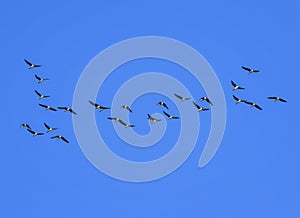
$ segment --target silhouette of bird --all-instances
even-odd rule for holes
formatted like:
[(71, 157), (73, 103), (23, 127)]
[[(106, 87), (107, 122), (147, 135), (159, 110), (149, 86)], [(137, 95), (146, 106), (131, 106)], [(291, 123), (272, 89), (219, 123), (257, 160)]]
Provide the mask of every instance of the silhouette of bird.
[(246, 102), (246, 100), (239, 99), (239, 98), (234, 95), (232, 95), (234, 99), (236, 102), (236, 104), (238, 104), (242, 102)]
[(95, 109), (99, 109), (100, 112), (104, 111), (102, 110), (106, 110), (110, 109), (110, 108), (102, 106), (89, 100), (89, 103), (95, 107)]
[(121, 124), (127, 128), (131, 127), (135, 127), (135, 125), (125, 123), (124, 121), (120, 119), (119, 121)]
[(250, 74), (251, 74), (255, 72), (259, 72), (260, 71), (256, 69), (252, 69), (247, 67), (241, 66), (242, 68), (243, 69), (249, 72), (247, 73)]
[(20, 127), (24, 127), (30, 129), (32, 128), (26, 123), (22, 123), (20, 126)]
[(38, 81), (38, 83), (41, 83), (47, 80), (49, 80), (49, 78), (42, 78), (35, 74), (35, 77)]
[(39, 101), (41, 99), (51, 97), (49, 96), (40, 94), (36, 89), (35, 92), (39, 97)]
[(175, 93), (173, 94), (182, 101), (190, 100), (192, 98), (188, 97), (183, 97)]
[(27, 131), (28, 131), (34, 136), (44, 135), (44, 133), (42, 133), (36, 132), (30, 129), (27, 129)]
[(157, 119), (153, 117), (149, 114), (148, 113), (148, 118), (146, 119), (149, 119), (151, 123), (153, 123), (161, 121), (161, 119)]
[(169, 109), (167, 105), (165, 105), (167, 104), (161, 101), (157, 103), (157, 105), (165, 107), (167, 109)]
[(40, 104), (38, 105), (46, 109), (47, 110), (58, 111), (56, 109), (49, 106), (42, 104)]
[(67, 143), (69, 143), (69, 142), (66, 138), (61, 135), (55, 135), (57, 136), (52, 136), (51, 139), (58, 138), (56, 139), (60, 139)]
[(284, 103), (288, 102), (284, 99), (280, 97), (269, 97), (267, 98), (275, 101), (275, 102), (277, 101), (286, 102)]
[(44, 124), (44, 125), (47, 129), (47, 133), (53, 131), (53, 130), (57, 130), (59, 128), (55, 128), (51, 127), (45, 123)]
[(125, 109), (132, 113), (132, 112), (131, 108), (127, 105), (122, 105), (121, 108)]
[(238, 90), (244, 90), (245, 88), (238, 86), (235, 82), (231, 80), (231, 83), (233, 87), (233, 91), (240, 89)]
[(29, 65), (29, 69), (40, 67), (42, 66), (40, 65), (32, 64), (32, 63), (25, 59), (24, 58), (25, 63)]
[(200, 98), (200, 101), (205, 101), (211, 105), (213, 106), (213, 104), (208, 97), (204, 97)]
[(179, 119), (179, 117), (173, 116), (164, 111), (163, 112), (168, 118), (169, 119)]
[(77, 113), (75, 111), (68, 107), (56, 107), (59, 109), (64, 110), (64, 112), (68, 112), (66, 111), (73, 113), (71, 114), (77, 115)]
[(193, 101), (193, 105), (196, 107), (198, 112), (202, 111), (206, 111), (210, 109), (209, 108), (205, 108), (201, 107)]
[(243, 102), (252, 106), (250, 107), (254, 107), (260, 110), (262, 110), (262, 108), (258, 105), (257, 104), (252, 102), (245, 101)]

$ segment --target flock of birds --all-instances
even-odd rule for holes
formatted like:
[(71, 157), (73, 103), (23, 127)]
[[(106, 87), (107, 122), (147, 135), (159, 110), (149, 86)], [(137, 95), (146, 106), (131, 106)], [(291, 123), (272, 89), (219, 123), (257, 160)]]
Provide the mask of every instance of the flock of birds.
[[(174, 96), (181, 101), (187, 101), (191, 100), (194, 106), (198, 112), (203, 111), (207, 111), (211, 109), (207, 107), (202, 107), (189, 97), (184, 97), (174, 92)], [(72, 108), (68, 107), (59, 107), (55, 108), (44, 104), (39, 103), (38, 105), (48, 110), (54, 111), (61, 110), (72, 113), (72, 114), (77, 115), (77, 114)], [(234, 100), (235, 100), (236, 104), (243, 103), (247, 104), (259, 110), (263, 110), (259, 105), (253, 102), (239, 98), (232, 94)], [(129, 128), (131, 127), (135, 127), (135, 125), (126, 123), (121, 119), (117, 117), (107, 117), (107, 119), (119, 123), (125, 127)], [(34, 136), (38, 136), (46, 134), (43, 132), (39, 132), (33, 131), (31, 127), (26, 123), (21, 124), (21, 126), (26, 128), (28, 132)], [(106, 107), (89, 100), (88, 102), (96, 109), (102, 112), (102, 111), (111, 109), (110, 107)], [(281, 97), (275, 96), (271, 96), (267, 98), (276, 102), (278, 101), (286, 103), (287, 101)], [(180, 118), (178, 116), (171, 115), (164, 110), (163, 109), (163, 114), (170, 120), (176, 120)], [(233, 87), (233, 91), (240, 90), (244, 90), (245, 88), (238, 85), (233, 81), (230, 82)], [(259, 70), (246, 67), (242, 66), (242, 69), (246, 71), (250, 74), (259, 72)], [(159, 122), (163, 120), (153, 117), (149, 113), (147, 119), (152, 123)], [(53, 139), (60, 139), (67, 143), (70, 143), (64, 136), (60, 135), (55, 135), (50, 138)], [(203, 101), (207, 102), (210, 106), (214, 106), (212, 102), (208, 97), (204, 96), (199, 99), (202, 103)], [(24, 58), (25, 63), (29, 65), (29, 69), (41, 67), (41, 65), (32, 64), (32, 63), (25, 59)], [(42, 94), (35, 89), (35, 93), (39, 96), (39, 100), (51, 97), (50, 96)], [(44, 123), (44, 125), (48, 133), (58, 129), (59, 128), (50, 127), (48, 124)], [(42, 78), (35, 74), (35, 78), (37, 79), (39, 84), (44, 82), (50, 78)], [(169, 108), (165, 102), (161, 101), (156, 104), (162, 107), (167, 110), (169, 110)], [(126, 110), (131, 113), (133, 112), (129, 105), (122, 105), (121, 108)]]

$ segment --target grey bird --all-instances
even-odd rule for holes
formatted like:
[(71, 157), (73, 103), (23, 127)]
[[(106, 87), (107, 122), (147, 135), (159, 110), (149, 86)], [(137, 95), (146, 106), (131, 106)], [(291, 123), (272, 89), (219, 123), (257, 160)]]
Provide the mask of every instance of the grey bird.
[(58, 111), (56, 109), (49, 106), (42, 104), (40, 104), (38, 105), (46, 109), (47, 110)]
[(182, 101), (190, 100), (192, 98), (188, 97), (183, 97), (175, 93), (174, 94), (175, 96)]
[(210, 109), (208, 108), (204, 108), (200, 106), (193, 101), (193, 105), (196, 107), (198, 112), (203, 111), (207, 111)]
[(41, 67), (41, 65), (33, 64), (27, 60), (25, 58), (24, 60), (27, 65), (29, 65), (29, 69), (40, 67)]
[(251, 74), (255, 72), (259, 72), (259, 70), (250, 68), (244, 66), (240, 66), (243, 67), (241, 68), (247, 71), (249, 75), (250, 74)]
[(242, 87), (237, 85), (234, 81), (231, 80), (231, 83), (233, 87), (233, 91), (240, 89), (238, 90), (243, 90), (246, 89)]
[(66, 111), (73, 113), (71, 114), (77, 115), (77, 113), (75, 111), (68, 107), (56, 107), (59, 109), (64, 110), (64, 112), (68, 112)]
[(168, 118), (168, 119), (172, 120), (170, 119), (179, 119), (179, 117), (175, 116), (173, 116), (164, 111), (163, 112)]
[(109, 107), (105, 107), (93, 102), (89, 100), (89, 103), (95, 107), (95, 109), (99, 109), (100, 113), (101, 112), (104, 110), (106, 110), (111, 109)]
[(49, 80), (49, 78), (42, 78), (35, 74), (35, 78), (37, 79), (39, 84), (47, 80)]
[(153, 117), (149, 114), (148, 113), (148, 117), (147, 120), (148, 118), (150, 122), (153, 123), (161, 121), (161, 119), (158, 119)]
[(286, 103), (287, 101), (284, 99), (280, 97), (275, 97), (271, 96), (273, 97), (268, 97), (268, 99), (274, 100), (276, 103), (278, 101)]
[(59, 128), (55, 128), (51, 127), (45, 123), (44, 124), (44, 125), (47, 129), (47, 133), (48, 133), (54, 130), (57, 130)]
[(208, 97), (204, 97), (200, 98), (200, 101), (205, 101), (211, 105), (213, 106), (213, 104)]
[(167, 109), (169, 109), (166, 103), (161, 101), (157, 103), (157, 105), (165, 107)]
[(52, 136), (51, 139), (55, 139), (55, 138), (63, 140), (64, 142), (69, 143), (69, 142), (66, 138), (61, 135), (55, 135), (57, 136)]

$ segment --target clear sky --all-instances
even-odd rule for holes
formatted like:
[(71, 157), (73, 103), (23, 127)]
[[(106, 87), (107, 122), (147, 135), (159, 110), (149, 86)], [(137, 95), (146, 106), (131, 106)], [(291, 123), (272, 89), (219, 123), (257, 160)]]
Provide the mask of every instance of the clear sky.
[[(300, 188), (299, 159), (300, 154), (299, 131), (299, 105), (298, 100), (299, 74), (300, 2), (295, 0), (281, 2), (263, 0), (245, 1), (153, 1), (55, 1), (28, 1), (2, 1), (0, 17), (1, 32), (0, 37), (2, 70), (1, 89), (2, 135), (0, 169), (1, 173), (0, 186), (0, 217), (129, 217), (204, 217), (208, 218), (299, 217)], [(130, 183), (117, 180), (107, 176), (93, 167), (83, 154), (78, 144), (73, 130), (71, 114), (45, 111), (38, 106), (39, 102), (55, 106), (71, 106), (75, 86), (82, 71), (92, 58), (110, 45), (129, 38), (150, 35), (164, 36), (179, 40), (191, 46), (204, 56), (214, 69), (223, 87), (227, 104), (227, 120), (226, 131), (220, 148), (213, 160), (203, 169), (198, 168), (198, 161), (210, 129), (210, 112), (201, 114), (201, 133), (195, 149), (186, 162), (177, 170), (168, 176), (156, 181), (145, 183)], [(206, 95), (200, 85), (190, 77), (186, 71), (174, 64), (158, 60), (143, 60), (126, 64), (117, 69), (104, 85), (105, 95), (98, 96), (96, 100), (109, 107), (114, 93), (123, 81), (140, 72), (157, 71), (169, 73), (188, 86), (195, 99)], [(113, 151), (121, 156), (138, 161), (155, 159), (171, 149), (177, 136), (179, 123), (172, 124), (161, 144), (140, 153), (120, 140), (113, 130), (111, 123), (106, 120), (110, 112), (96, 113), (99, 126), (107, 125), (103, 133)], [(26, 122), (35, 130), (45, 132), (44, 122), (60, 129), (56, 131), (70, 140), (69, 144), (49, 139), (54, 133), (35, 138), (19, 125)], [(163, 96), (153, 94), (142, 97), (132, 106), (138, 115), (159, 112), (156, 106), (150, 107)], [(264, 109), (260, 111), (243, 104), (235, 105), (230, 80), (234, 80), (247, 90), (236, 92), (237, 96), (257, 102)], [(132, 116), (132, 120), (136, 125), (136, 132), (144, 134), (150, 131), (146, 121)], [(261, 69), (260, 73), (249, 75), (241, 69), (241, 65)], [(44, 66), (39, 69), (29, 70), (23, 58)], [(274, 95), (287, 99), (287, 104), (269, 101), (266, 97)], [(34, 74), (51, 79), (43, 84), (37, 84)], [(48, 99), (38, 100), (35, 90), (52, 96)], [(163, 98), (172, 106), (171, 100)]]

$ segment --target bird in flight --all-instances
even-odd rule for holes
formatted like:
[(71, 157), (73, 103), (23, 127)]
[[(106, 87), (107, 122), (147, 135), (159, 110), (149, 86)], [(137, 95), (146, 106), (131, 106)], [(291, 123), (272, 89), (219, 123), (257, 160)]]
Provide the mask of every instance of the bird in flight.
[(165, 102), (160, 101), (160, 102), (157, 103), (157, 105), (165, 107), (167, 109), (169, 109)]
[(51, 139), (58, 138), (56, 139), (60, 139), (67, 143), (69, 143), (69, 142), (66, 138), (61, 135), (55, 135), (57, 136), (52, 136)]
[(32, 129), (31, 128), (27, 123), (23, 123), (19, 126), (22, 127), (24, 127), (28, 129)]
[(127, 128), (131, 127), (135, 127), (135, 125), (125, 123), (124, 121), (120, 119), (119, 121), (121, 124)]
[(254, 107), (260, 110), (262, 110), (262, 108), (258, 105), (257, 104), (252, 102), (245, 101), (243, 102), (252, 106), (250, 107)]
[(238, 90), (244, 90), (245, 88), (238, 86), (235, 82), (231, 80), (231, 83), (233, 87), (233, 91), (240, 89)]
[(49, 96), (40, 94), (36, 89), (35, 92), (39, 97), (39, 101), (41, 99), (51, 97)]
[(59, 128), (55, 128), (51, 127), (45, 123), (44, 124), (44, 125), (47, 129), (47, 133), (53, 131), (53, 130), (57, 130)]
[(30, 129), (27, 129), (27, 131), (28, 131), (34, 136), (44, 135), (44, 133), (42, 133), (36, 132)]
[(102, 110), (106, 110), (110, 109), (110, 108), (102, 106), (89, 100), (89, 103), (95, 107), (95, 109), (99, 109), (100, 112), (104, 111)]
[(148, 113), (148, 118), (146, 119), (149, 119), (151, 123), (153, 123), (161, 121), (161, 119), (157, 119), (153, 117), (149, 114)]
[(68, 107), (56, 107), (59, 109), (64, 110), (64, 112), (68, 112), (66, 111), (73, 113), (71, 114), (77, 115), (77, 113), (75, 111)]
[(183, 97), (175, 93), (173, 94), (182, 101), (190, 100), (192, 98), (188, 97)]
[(164, 111), (163, 112), (168, 118), (169, 119), (179, 119), (179, 117), (173, 116)]
[(117, 117), (107, 117), (107, 119), (117, 122), (119, 122), (121, 119)]
[(29, 65), (29, 69), (40, 67), (42, 66), (40, 65), (32, 64), (32, 63), (25, 59), (24, 58), (25, 63)]
[(37, 79), (39, 84), (47, 80), (49, 80), (49, 78), (42, 78), (35, 74), (35, 78)]
[(252, 69), (244, 66), (241, 66), (242, 68), (243, 69), (249, 72), (247, 73), (250, 74), (251, 74), (255, 72), (259, 72), (260, 71), (256, 69)]
[(286, 102), (284, 103), (288, 102), (284, 99), (280, 97), (269, 97), (267, 98), (275, 101), (275, 102), (277, 101)]
[(239, 99), (239, 98), (234, 95), (233, 96), (233, 97), (236, 102), (236, 104), (238, 104), (242, 102), (246, 102), (246, 100)]
[(202, 111), (206, 111), (210, 109), (209, 108), (205, 108), (201, 107), (193, 101), (193, 105), (196, 107), (198, 112)]
[(121, 108), (125, 109), (132, 113), (132, 112), (131, 108), (127, 105), (122, 105)]
[(49, 106), (42, 104), (40, 104), (38, 105), (46, 109), (47, 110), (58, 111), (56, 109)]
[(205, 101), (211, 105), (213, 106), (213, 104), (208, 97), (204, 97), (200, 98), (200, 101)]

